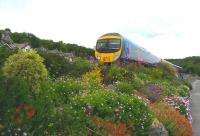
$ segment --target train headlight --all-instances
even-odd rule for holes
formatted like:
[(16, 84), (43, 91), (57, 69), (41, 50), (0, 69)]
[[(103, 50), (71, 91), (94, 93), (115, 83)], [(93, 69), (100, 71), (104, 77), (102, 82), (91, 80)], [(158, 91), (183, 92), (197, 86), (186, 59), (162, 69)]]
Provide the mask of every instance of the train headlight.
[(96, 57), (99, 61), (100, 57), (100, 56), (96, 56)]
[(118, 55), (114, 57), (114, 61), (118, 59), (120, 56)]

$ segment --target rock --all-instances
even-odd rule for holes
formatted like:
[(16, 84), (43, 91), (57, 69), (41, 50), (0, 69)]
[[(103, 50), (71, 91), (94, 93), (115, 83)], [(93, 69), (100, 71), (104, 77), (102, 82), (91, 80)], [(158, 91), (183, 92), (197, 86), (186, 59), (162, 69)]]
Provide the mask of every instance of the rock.
[(108, 90), (113, 90), (114, 86), (113, 88), (113, 85), (109, 85), (105, 88)]
[(168, 132), (163, 125), (163, 124), (156, 119), (155, 118), (150, 128), (149, 136), (169, 136), (168, 133)]

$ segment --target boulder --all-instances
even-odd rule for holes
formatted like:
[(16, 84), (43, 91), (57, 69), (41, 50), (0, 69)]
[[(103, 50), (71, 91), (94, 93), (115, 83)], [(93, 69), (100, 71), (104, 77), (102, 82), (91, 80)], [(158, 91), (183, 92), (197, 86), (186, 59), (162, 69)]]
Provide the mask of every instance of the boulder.
[(156, 119), (155, 118), (151, 126), (150, 127), (149, 136), (169, 136), (168, 133), (168, 132), (163, 125), (163, 124)]

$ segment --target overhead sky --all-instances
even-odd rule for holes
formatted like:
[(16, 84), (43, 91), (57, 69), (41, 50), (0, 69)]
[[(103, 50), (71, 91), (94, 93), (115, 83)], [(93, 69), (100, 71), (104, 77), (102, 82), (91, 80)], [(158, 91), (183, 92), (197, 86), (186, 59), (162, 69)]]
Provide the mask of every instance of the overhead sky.
[(200, 52), (199, 27), (200, 23), (199, 18), (200, 9), (198, 0), (0, 0), (0, 29), (10, 28), (12, 32), (27, 32), (32, 33), (38, 37), (44, 39), (51, 39), (55, 41), (62, 41), (66, 43), (75, 43), (87, 47), (94, 48), (97, 38), (106, 33), (113, 32), (117, 32), (123, 35), (137, 44), (145, 48), (156, 55), (162, 58), (181, 58), (189, 56), (200, 56)]

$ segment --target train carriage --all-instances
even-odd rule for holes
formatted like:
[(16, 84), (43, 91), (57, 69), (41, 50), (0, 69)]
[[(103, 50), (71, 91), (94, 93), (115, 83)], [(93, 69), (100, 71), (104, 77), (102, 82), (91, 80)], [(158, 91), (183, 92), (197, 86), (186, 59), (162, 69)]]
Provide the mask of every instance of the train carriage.
[(114, 62), (118, 60), (125, 60), (136, 61), (136, 62), (145, 64), (152, 65), (159, 63), (161, 60), (160, 58), (152, 54), (145, 49), (141, 47), (129, 40), (123, 36), (117, 33), (109, 33), (100, 37), (97, 41), (95, 55), (98, 60), (102, 62), (109, 63)]

